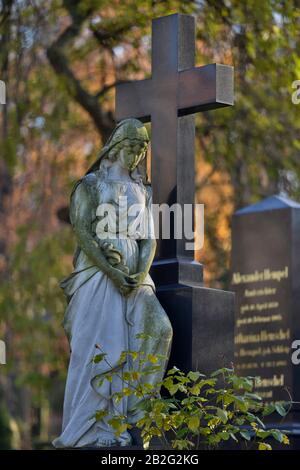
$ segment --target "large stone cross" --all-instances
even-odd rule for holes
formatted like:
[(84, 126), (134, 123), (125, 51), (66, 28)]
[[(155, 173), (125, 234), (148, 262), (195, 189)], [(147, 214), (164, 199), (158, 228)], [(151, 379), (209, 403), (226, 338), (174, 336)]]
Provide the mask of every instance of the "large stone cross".
[[(233, 104), (233, 67), (217, 64), (195, 67), (195, 21), (192, 16), (176, 14), (152, 20), (152, 78), (119, 84), (116, 91), (116, 116), (118, 121), (132, 116), (146, 122), (151, 121), (151, 182), (153, 190), (153, 202), (159, 204), (166, 203), (170, 205), (176, 202), (182, 204), (194, 204), (194, 140), (195, 132), (194, 113), (231, 105)], [(186, 262), (181, 269), (177, 260), (193, 261), (194, 253), (186, 251), (185, 240), (159, 240), (156, 260), (154, 267), (159, 265), (162, 272), (156, 280), (157, 284), (182, 281), (182, 277), (191, 281), (194, 277)], [(197, 272), (195, 281), (201, 281)], [(170, 279), (171, 270), (175, 277)]]

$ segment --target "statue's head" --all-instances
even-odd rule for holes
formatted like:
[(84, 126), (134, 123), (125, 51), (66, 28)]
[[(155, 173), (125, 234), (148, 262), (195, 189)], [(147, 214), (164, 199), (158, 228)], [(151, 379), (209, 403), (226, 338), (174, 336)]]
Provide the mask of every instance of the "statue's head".
[(98, 167), (106, 167), (118, 160), (119, 164), (130, 172), (132, 172), (137, 169), (146, 157), (149, 138), (147, 130), (143, 123), (136, 119), (130, 118), (132, 119), (125, 119), (118, 124), (112, 133), (107, 142), (101, 151), (98, 159), (90, 169), (89, 172), (94, 170)]
[(127, 119), (119, 123), (105, 146), (108, 149), (107, 154), (109, 160), (114, 161), (118, 160), (121, 166), (122, 166), (132, 172), (142, 161), (145, 158), (149, 141), (148, 133), (146, 128), (138, 119)]

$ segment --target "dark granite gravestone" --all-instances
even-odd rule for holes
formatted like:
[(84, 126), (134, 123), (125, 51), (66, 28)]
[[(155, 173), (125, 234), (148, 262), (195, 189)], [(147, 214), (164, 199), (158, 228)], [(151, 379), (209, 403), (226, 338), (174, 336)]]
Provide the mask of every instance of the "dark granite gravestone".
[[(152, 49), (152, 79), (123, 83), (117, 86), (116, 95), (116, 116), (118, 121), (126, 118), (133, 117), (152, 124), (151, 135), (151, 179), (154, 203), (171, 205), (176, 202), (181, 205), (194, 203), (194, 180), (195, 176), (194, 161), (194, 149), (195, 127), (193, 113), (226, 106), (233, 105), (233, 67), (215, 64), (195, 68), (195, 22), (193, 17), (179, 14), (175, 14), (153, 20)], [(174, 333), (173, 346), (169, 366), (175, 365), (184, 370), (195, 368), (208, 372), (233, 360), (234, 298), (232, 293), (203, 287), (203, 272), (202, 265), (194, 260), (194, 251), (187, 250), (185, 238), (178, 240), (173, 237), (168, 240), (159, 239), (156, 259), (152, 267), (151, 274), (156, 285), (158, 298), (168, 314), (173, 325)]]
[[(234, 215), (232, 226), (232, 288), (236, 294), (235, 345), (235, 366), (239, 375), (261, 376), (261, 382), (256, 388), (266, 401), (290, 400), (284, 387), (288, 387), (293, 399), (300, 402), (300, 366), (292, 363), (292, 343), (296, 340), (300, 340), (300, 204), (280, 196), (272, 196), (260, 202), (237, 211)], [(300, 434), (300, 412), (295, 405), (292, 412), (282, 426), (293, 431), (295, 435)]]

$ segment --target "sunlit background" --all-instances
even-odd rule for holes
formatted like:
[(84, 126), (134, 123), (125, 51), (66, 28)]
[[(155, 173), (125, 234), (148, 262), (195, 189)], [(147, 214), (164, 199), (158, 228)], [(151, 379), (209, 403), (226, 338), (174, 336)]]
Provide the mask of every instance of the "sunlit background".
[(234, 210), (279, 191), (292, 198), (300, 201), (300, 143), (299, 139), (300, 107), (292, 103), (293, 81), (300, 78), (300, 8), (297, 0), (205, 0), (201, 1), (93, 0), (2, 0), (0, 26), (0, 77), (7, 85), (7, 105), (1, 105), (0, 172), (0, 338), (6, 341), (8, 364), (0, 366), (0, 448), (47, 448), (60, 429), (64, 386), (68, 357), (68, 346), (61, 324), (66, 304), (58, 285), (59, 280), (70, 272), (75, 241), (69, 225), (65, 222), (69, 196), (72, 186), (89, 166), (114, 126), (114, 84), (122, 80), (148, 78), (151, 74), (151, 18), (177, 12), (192, 14), (197, 18), (197, 65), (219, 62), (235, 66), (235, 106), (197, 115), (196, 148), (196, 169), (197, 201), (205, 204), (205, 246), (196, 256), (206, 266), (205, 279), (208, 286), (228, 288), (230, 283), (230, 220)]

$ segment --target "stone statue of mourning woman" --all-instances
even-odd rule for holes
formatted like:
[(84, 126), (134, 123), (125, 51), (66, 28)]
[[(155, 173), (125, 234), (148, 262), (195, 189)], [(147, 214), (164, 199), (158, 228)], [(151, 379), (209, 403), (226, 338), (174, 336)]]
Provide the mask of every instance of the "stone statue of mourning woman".
[[(62, 433), (53, 443), (56, 448), (128, 446), (133, 442), (129, 431), (125, 431), (117, 438), (108, 421), (116, 412), (126, 416), (128, 423), (133, 424), (142, 417), (142, 411), (138, 404), (138, 399), (135, 395), (124, 396), (118, 404), (110, 397), (114, 392), (121, 391), (125, 384), (121, 381), (122, 371), (131, 370), (134, 365), (126, 360), (120, 364), (119, 359), (122, 351), (138, 351), (159, 356), (160, 370), (147, 377), (147, 382), (158, 383), (163, 377), (167, 365), (172, 339), (172, 329), (169, 319), (155, 295), (155, 288), (149, 272), (155, 253), (155, 241), (151, 205), (152, 197), (146, 171), (146, 157), (149, 140), (146, 128), (137, 119), (127, 119), (118, 124), (95, 162), (83, 178), (76, 183), (71, 196), (70, 218), (78, 243), (78, 247), (74, 257), (74, 271), (61, 285), (69, 301), (65, 316), (64, 327), (70, 341), (71, 353), (65, 392)], [(96, 343), (107, 355), (106, 360), (96, 364), (90, 360), (95, 354)], [(94, 418), (96, 410), (107, 410), (109, 415), (98, 422)], [(98, 380), (111, 370), (116, 371), (111, 382)], [(126, 202), (126, 209), (120, 210)]]

